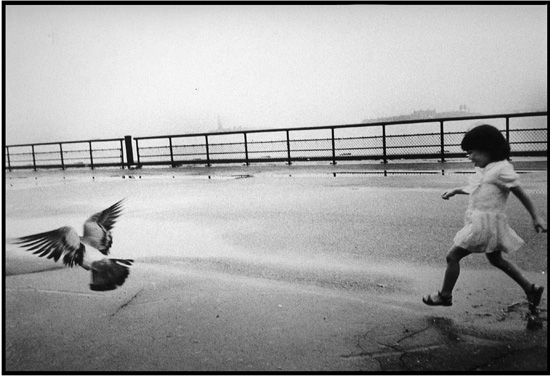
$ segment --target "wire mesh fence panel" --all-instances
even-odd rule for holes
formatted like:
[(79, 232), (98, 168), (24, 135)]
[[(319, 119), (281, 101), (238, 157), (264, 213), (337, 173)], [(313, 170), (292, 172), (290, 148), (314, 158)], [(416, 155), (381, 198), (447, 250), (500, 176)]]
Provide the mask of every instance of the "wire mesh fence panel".
[(203, 136), (191, 136), (189, 137), (173, 137), (172, 140), (173, 155), (174, 161), (178, 162), (199, 161), (207, 161), (207, 155), (206, 138)]
[(381, 157), (383, 154), (382, 126), (377, 126), (375, 127), (354, 127), (335, 129), (334, 132), (335, 156), (338, 157), (350, 158), (362, 156), (377, 156)]
[(547, 117), (539, 116), (540, 117), (524, 118), (510, 118), (510, 124), (509, 141), (512, 152), (524, 152), (537, 151), (535, 152), (547, 151)]
[(386, 136), (386, 150), (387, 156), (391, 157), (393, 155), (402, 155), (435, 154), (441, 154), (441, 138), (439, 133), (426, 133), (428, 134), (400, 135)]
[(472, 128), (472, 121), (445, 121), (444, 124), (444, 150), (445, 154), (465, 154), (460, 145), (465, 134), (468, 130)]
[(461, 154), (465, 153), (461, 147), (461, 143), (464, 136), (464, 132), (446, 132), (444, 136), (444, 152), (447, 154)]
[(247, 134), (247, 146), (249, 159), (261, 159), (265, 160), (274, 159), (283, 159), (288, 157), (287, 138), (286, 131), (276, 131), (272, 132), (256, 132)]
[(121, 164), (123, 161), (123, 152), (120, 140), (114, 140), (112, 141), (96, 141), (92, 143), (93, 160), (94, 164)]
[(212, 160), (246, 160), (246, 151), (243, 134), (224, 134), (222, 135), (210, 135), (208, 139), (209, 157)]
[(9, 161), (11, 168), (20, 168), (25, 167), (34, 168), (33, 149), (31, 145), (26, 145), (24, 146), (11, 146), (8, 148), (6, 148), (6, 152), (7, 156), (6, 161), (10, 160)]
[(153, 162), (171, 162), (170, 145), (170, 139), (166, 137), (167, 138), (141, 139), (136, 139), (138, 159), (141, 164), (145, 164)]
[(386, 156), (390, 158), (395, 155), (400, 156), (404, 156), (425, 155), (429, 154), (434, 155), (441, 155), (441, 131), (439, 122), (425, 122), (427, 123), (403, 124), (393, 124), (385, 126), (385, 132), (386, 138), (385, 142), (386, 146)]
[(547, 129), (514, 129), (509, 132), (510, 140), (510, 146), (512, 153), (517, 152), (547, 151)]
[(332, 158), (332, 134), (330, 129), (321, 129), (319, 130), (310, 130), (290, 131), (289, 135), (290, 137), (290, 154), (291, 158), (305, 159), (324, 158)]
[(46, 166), (56, 165), (61, 166), (63, 165), (61, 154), (61, 148), (59, 144), (48, 144), (44, 145), (35, 145), (34, 148), (35, 163), (37, 167)]
[(86, 166), (90, 165), (90, 150), (88, 142), (84, 142), (80, 143), (70, 143), (62, 144), (63, 152), (63, 159), (65, 166)]
[(492, 119), (487, 119), (460, 121), (449, 120), (444, 123), (444, 146), (446, 154), (459, 154), (466, 158), (466, 151), (462, 150), (461, 143), (466, 133), (471, 129), (479, 125), (488, 124), (493, 126), (500, 130), (502, 134), (506, 137), (506, 119), (502, 118), (496, 118)]

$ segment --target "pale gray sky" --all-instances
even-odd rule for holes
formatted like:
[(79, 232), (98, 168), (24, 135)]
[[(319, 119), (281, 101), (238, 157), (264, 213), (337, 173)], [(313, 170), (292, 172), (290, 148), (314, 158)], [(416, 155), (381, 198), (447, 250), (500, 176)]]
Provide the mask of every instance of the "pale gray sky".
[(191, 5), (154, 6), (150, 5), (10, 5), (5, 8), (6, 144), (144, 136), (209, 131), (217, 128), (219, 118), (224, 128), (241, 127), (259, 128), (300, 127), (358, 123), (364, 119), (403, 114), (422, 109), (456, 110), (464, 103), (473, 111), (487, 114), (547, 108), (547, 5), (364, 5), (287, 5), (283, 6)]

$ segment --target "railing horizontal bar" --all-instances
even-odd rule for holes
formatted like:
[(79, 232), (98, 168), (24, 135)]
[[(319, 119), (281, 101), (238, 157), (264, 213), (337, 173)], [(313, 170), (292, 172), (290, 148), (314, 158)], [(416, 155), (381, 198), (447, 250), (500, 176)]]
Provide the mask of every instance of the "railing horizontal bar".
[(38, 143), (24, 144), (19, 144), (9, 145), (9, 147), (19, 147), (45, 145), (49, 145), (68, 144), (84, 143), (95, 142), (110, 142), (117, 141), (119, 142), (125, 139), (119, 138), (115, 139), (103, 139), (83, 140), (73, 141), (51, 142)]
[(373, 136), (355, 137), (343, 137), (333, 139), (336, 141), (353, 140), (361, 140), (378, 139), (382, 139), (382, 135), (378, 135), (380, 136)]
[(266, 153), (285, 153), (288, 151), (285, 149), (283, 150), (266, 150), (256, 151), (252, 150), (251, 152), (249, 149), (249, 154), (252, 154), (257, 153), (255, 154), (261, 153), (265, 154)]
[[(116, 163), (100, 163), (96, 164), (94, 161), (94, 167), (119, 167), (121, 166), (120, 162)], [(90, 163), (84, 163), (80, 164), (64, 164), (65, 168), (78, 168), (91, 167)], [(50, 164), (48, 165), (38, 165), (36, 166), (45, 169), (60, 169), (63, 167), (59, 164)], [(10, 167), (13, 169), (32, 169), (34, 165), (30, 164), (30, 165), (18, 166), (16, 165)]]
[(136, 140), (155, 139), (174, 137), (199, 137), (219, 135), (263, 133), (294, 131), (315, 130), (347, 128), (366, 127), (373, 127), (385, 125), (412, 124), (444, 122), (471, 120), (506, 118), (533, 116), (547, 116), (547, 112), (528, 112), (524, 113), (511, 113), (488, 115), (469, 116), (461, 117), (439, 118), (434, 118), (418, 120), (408, 120), (383, 122), (363, 123), (339, 125), (332, 125), (313, 127), (283, 128), (260, 129), (250, 130), (232, 131), (205, 133), (183, 134), (157, 136), (139, 137), (135, 137)]

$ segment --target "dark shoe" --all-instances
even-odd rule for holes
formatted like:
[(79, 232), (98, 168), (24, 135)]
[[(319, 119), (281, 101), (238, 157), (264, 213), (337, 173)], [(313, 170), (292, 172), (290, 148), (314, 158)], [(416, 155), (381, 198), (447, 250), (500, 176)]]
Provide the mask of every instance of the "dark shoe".
[(527, 298), (530, 305), (532, 305), (536, 308), (540, 303), (542, 298), (543, 290), (544, 292), (544, 287), (533, 284), (531, 290), (531, 292), (527, 294)]
[(436, 294), (428, 295), (423, 297), (422, 301), (427, 305), (432, 306), (452, 306), (452, 296), (446, 297), (442, 296), (440, 291), (439, 293), (439, 290)]

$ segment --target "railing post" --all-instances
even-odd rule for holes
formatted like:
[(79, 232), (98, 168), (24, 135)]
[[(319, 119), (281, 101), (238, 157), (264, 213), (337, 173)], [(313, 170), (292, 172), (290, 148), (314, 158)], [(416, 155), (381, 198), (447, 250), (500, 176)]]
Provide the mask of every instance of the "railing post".
[(509, 118), (508, 116), (504, 119), (506, 119), (506, 139), (508, 143), (510, 143), (509, 130), (510, 132), (509, 125)]
[(331, 127), (331, 132), (332, 150), (332, 160), (333, 165), (336, 165), (336, 160), (335, 137), (335, 131), (334, 126), (332, 129)]
[(6, 146), (6, 154), (8, 169), (9, 172), (11, 172), (11, 166), (10, 159), (9, 148), (10, 147)]
[(89, 141), (89, 145), (90, 159), (90, 165), (92, 170), (94, 170), (93, 157), (92, 141)]
[(444, 138), (444, 122), (442, 121), (440, 121), (440, 138), (441, 148), (440, 152), (441, 154), (441, 162), (444, 163), (445, 161), (445, 157)]
[(60, 152), (60, 156), (61, 160), (62, 170), (65, 170), (64, 160), (63, 153), (62, 143), (59, 143)]
[(286, 130), (287, 144), (287, 157), (288, 165), (290, 165), (292, 164), (291, 157), (290, 137), (290, 135), (289, 137), (290, 131), (288, 130)]
[(208, 139), (208, 135), (205, 135), (205, 142), (207, 161), (207, 166), (209, 167), (211, 166), (210, 161), (209, 143)]
[(136, 148), (137, 162), (138, 168), (142, 167), (141, 166), (140, 158), (139, 147), (139, 139), (136, 138), (135, 140), (136, 144)]
[(382, 124), (382, 131), (383, 149), (383, 163), (386, 164), (387, 164), (387, 155), (386, 136), (386, 125), (384, 124)]
[(245, 158), (246, 166), (249, 166), (248, 146), (247, 139), (247, 133), (245, 132), (243, 133), (244, 137), (244, 142), (245, 154)]
[(124, 155), (124, 146), (123, 139), (120, 139), (119, 144), (120, 142), (120, 157), (121, 169), (123, 169), (125, 168)]
[(37, 169), (36, 163), (35, 152), (34, 145), (31, 145), (32, 150), (33, 166), (34, 171), (38, 170)]
[(174, 169), (175, 166), (174, 161), (173, 150), (172, 137), (169, 137), (169, 145), (170, 153), (171, 165)]
[[(125, 143), (126, 157), (126, 161), (128, 169), (130, 169), (134, 164), (133, 154), (132, 141), (132, 137), (131, 135), (127, 135), (124, 137)], [(139, 153), (138, 155), (138, 160), (139, 158)], [(136, 139), (136, 143), (137, 145), (137, 141)]]

